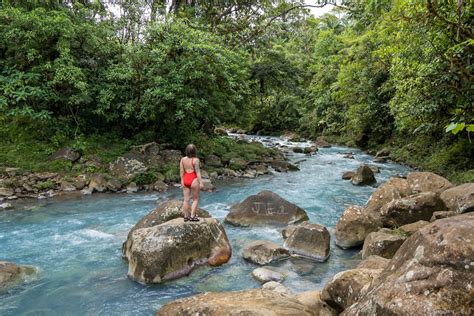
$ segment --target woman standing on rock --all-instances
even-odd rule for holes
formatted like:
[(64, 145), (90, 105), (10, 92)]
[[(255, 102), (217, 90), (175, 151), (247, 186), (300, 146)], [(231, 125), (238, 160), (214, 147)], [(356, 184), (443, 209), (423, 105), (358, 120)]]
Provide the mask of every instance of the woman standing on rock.
[[(196, 213), (198, 206), (200, 189), (203, 187), (200, 170), (200, 160), (196, 157), (197, 153), (196, 145), (192, 144), (188, 144), (185, 150), (185, 154), (186, 156), (181, 159), (180, 164), (181, 185), (183, 186), (184, 201), (183, 205), (184, 221), (199, 221), (199, 219), (196, 215)], [(190, 209), (189, 201), (191, 192), (193, 201), (191, 208), (191, 216), (189, 216), (189, 207)]]

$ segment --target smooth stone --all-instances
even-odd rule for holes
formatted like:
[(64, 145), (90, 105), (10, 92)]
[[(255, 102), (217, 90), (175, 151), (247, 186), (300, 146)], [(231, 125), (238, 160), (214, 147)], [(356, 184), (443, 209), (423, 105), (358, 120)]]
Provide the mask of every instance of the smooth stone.
[(261, 268), (257, 268), (252, 271), (252, 276), (257, 280), (262, 283), (265, 283), (271, 281), (281, 282), (284, 278), (284, 275), (276, 271), (274, 271), (266, 267), (259, 267)]
[(287, 249), (281, 247), (277, 244), (271, 241), (263, 240), (257, 240), (247, 244), (243, 251), (242, 255), (244, 259), (257, 264), (262, 265), (268, 264), (272, 262), (281, 260), (289, 258), (289, 253)]
[(336, 245), (345, 249), (359, 246), (363, 244), (366, 237), (369, 233), (376, 231), (380, 228), (380, 224), (369, 217), (364, 208), (356, 205), (352, 205), (345, 209), (336, 225), (335, 230)]
[(330, 241), (330, 235), (326, 227), (318, 224), (310, 223), (303, 223), (297, 226), (285, 241), (284, 247), (288, 249), (291, 254), (313, 259), (320, 261), (326, 261), (329, 255)]
[(362, 258), (364, 259), (372, 255), (377, 255), (389, 259), (393, 257), (396, 252), (400, 247), (406, 239), (406, 236), (401, 236), (397, 234), (392, 233), (389, 229), (382, 229), (381, 231), (375, 232), (370, 233), (366, 238), (362, 250)]

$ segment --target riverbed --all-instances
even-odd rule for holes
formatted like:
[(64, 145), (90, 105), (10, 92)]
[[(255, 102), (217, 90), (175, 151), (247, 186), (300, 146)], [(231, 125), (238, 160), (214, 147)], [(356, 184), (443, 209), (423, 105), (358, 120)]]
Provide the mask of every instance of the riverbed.
[[(18, 287), (0, 293), (0, 315), (135, 315), (139, 314), (152, 315), (161, 305), (175, 299), (206, 291), (225, 291), (255, 288), (262, 286), (250, 275), (256, 266), (243, 260), (240, 255), (243, 248), (248, 242), (257, 239), (266, 239), (282, 244), (281, 228), (266, 227), (252, 228), (240, 228), (224, 225), (233, 249), (233, 256), (229, 263), (217, 268), (201, 267), (192, 272), (188, 277), (158, 285), (141, 285), (127, 278), (127, 264), (121, 259), (121, 246), (130, 228), (161, 201), (172, 198), (181, 198), (181, 189), (173, 188), (161, 194), (96, 194), (66, 201), (42, 201), (24, 210), (0, 212), (0, 259), (38, 267), (37, 276)], [(331, 251), (328, 261), (321, 263), (300, 259), (293, 259), (277, 263), (273, 267), (287, 276), (283, 284), (295, 292), (320, 289), (328, 279), (338, 272), (352, 268), (360, 261), (359, 250), (343, 250), (335, 247), (333, 231), (338, 219), (347, 205), (353, 204), (364, 205), (376, 186), (354, 186), (340, 177), (344, 171), (355, 170), (362, 162), (378, 166), (381, 172), (376, 174), (377, 184), (381, 184), (391, 176), (407, 174), (408, 168), (391, 162), (380, 164), (372, 162), (373, 157), (353, 148), (337, 146), (329, 148), (322, 148), (315, 155), (289, 154), (289, 160), (299, 163), (300, 171), (285, 173), (276, 173), (256, 178), (216, 182), (217, 191), (201, 194), (200, 207), (206, 209), (217, 219), (223, 220), (232, 205), (262, 190), (270, 190), (305, 209), (311, 221), (327, 226), (331, 233)], [(308, 146), (310, 143), (292, 144), (280, 139), (263, 137), (256, 139), (269, 145)], [(353, 152), (355, 159), (343, 158), (346, 152)]]

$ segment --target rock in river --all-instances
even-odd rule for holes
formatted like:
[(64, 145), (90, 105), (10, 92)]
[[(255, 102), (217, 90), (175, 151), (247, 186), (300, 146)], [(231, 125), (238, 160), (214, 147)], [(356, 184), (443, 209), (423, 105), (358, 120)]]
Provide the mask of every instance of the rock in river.
[(244, 226), (268, 224), (275, 225), (285, 225), (308, 220), (308, 216), (304, 210), (296, 205), (287, 201), (278, 195), (270, 191), (263, 191), (255, 195), (250, 196), (242, 202), (231, 207), (230, 211), (226, 217), (225, 222), (235, 226)]
[(36, 272), (34, 268), (29, 266), (19, 266), (13, 263), (5, 261), (0, 261), (0, 289), (8, 287), (13, 285), (23, 280), (29, 276), (34, 274)]
[(177, 315), (188, 316), (195, 315), (218, 316), (226, 315), (279, 316), (283, 316), (294, 315), (292, 316), (319, 315), (313, 309), (306, 305), (295, 296), (267, 289), (254, 289), (249, 290), (230, 292), (207, 292), (174, 301), (165, 305), (157, 312), (156, 316), (173, 316)]
[(363, 164), (363, 165), (359, 166), (355, 173), (352, 177), (351, 179), (351, 183), (355, 185), (369, 185), (375, 183), (376, 181), (374, 174), (372, 170), (369, 166)]
[(262, 240), (256, 240), (247, 245), (244, 249), (242, 253), (243, 258), (254, 263), (262, 265), (270, 263), (274, 261), (285, 259), (289, 257), (289, 252), (275, 243), (270, 241)]
[(472, 315), (474, 308), (474, 288), (473, 284), (474, 276), (474, 213), (468, 213), (440, 220), (425, 226), (406, 240), (375, 282), (370, 287), (365, 295), (355, 304), (346, 309), (342, 315)]
[(257, 268), (252, 271), (252, 276), (259, 281), (259, 282), (264, 283), (271, 281), (281, 282), (284, 278), (283, 274), (265, 267), (259, 267), (261, 268)]
[(322, 225), (310, 223), (303, 223), (295, 228), (286, 240), (284, 246), (293, 254), (310, 258), (320, 261), (326, 261), (329, 255), (330, 237), (328, 230)]
[(158, 225), (134, 230), (128, 238), (124, 251), (129, 264), (127, 276), (141, 283), (158, 283), (188, 275), (196, 266), (205, 264), (216, 266), (226, 263), (231, 258), (231, 247), (223, 226), (214, 218), (203, 218), (198, 222), (184, 222), (182, 218), (177, 218)]
[(373, 221), (368, 215), (362, 207), (353, 205), (346, 208), (336, 225), (335, 231), (336, 245), (342, 248), (349, 248), (362, 245), (367, 235), (372, 232), (377, 231), (380, 227), (378, 223)]

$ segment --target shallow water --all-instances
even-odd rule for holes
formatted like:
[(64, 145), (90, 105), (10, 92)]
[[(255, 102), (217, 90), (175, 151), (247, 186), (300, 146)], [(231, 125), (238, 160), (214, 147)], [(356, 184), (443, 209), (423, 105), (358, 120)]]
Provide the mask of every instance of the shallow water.
[[(169, 301), (204, 291), (225, 291), (261, 287), (249, 274), (256, 266), (243, 260), (240, 254), (246, 243), (256, 239), (267, 239), (282, 244), (280, 229), (270, 227), (252, 228), (236, 228), (224, 225), (233, 248), (233, 256), (230, 262), (218, 268), (201, 267), (192, 272), (190, 276), (163, 284), (146, 286), (133, 282), (126, 277), (127, 265), (121, 258), (121, 244), (126, 238), (129, 229), (142, 217), (155, 207), (156, 201), (171, 198), (181, 198), (181, 190), (173, 189), (163, 194), (110, 194), (94, 195), (62, 202), (54, 201), (39, 202), (34, 208), (22, 211), (0, 211), (0, 259), (38, 267), (39, 271), (36, 277), (21, 286), (0, 294), (0, 315), (73, 315), (94, 314), (118, 315), (153, 314), (160, 306)], [(241, 179), (225, 183), (217, 183), (217, 191), (210, 193), (202, 193), (201, 207), (209, 211), (214, 217), (223, 220), (231, 205), (264, 189), (271, 190), (307, 210), (310, 221), (326, 225), (332, 234), (331, 253), (328, 262), (320, 263), (304, 260), (286, 260), (273, 266), (287, 275), (284, 285), (297, 292), (321, 288), (326, 281), (337, 272), (354, 267), (360, 260), (357, 250), (341, 250), (334, 245), (333, 229), (345, 207), (350, 204), (364, 204), (375, 188), (352, 186), (349, 181), (340, 180), (342, 172), (356, 169), (361, 162), (371, 163), (372, 157), (356, 149), (343, 147), (321, 149), (316, 155), (309, 157), (302, 154), (294, 154), (289, 157), (294, 161), (306, 159), (300, 163), (301, 172), (277, 173), (252, 179)], [(378, 183), (382, 183), (393, 175), (404, 174), (408, 171), (406, 167), (392, 163), (378, 164), (382, 172), (376, 175)], [(355, 160), (342, 158), (348, 150), (355, 154)], [(268, 138), (273, 145), (276, 138)], [(309, 143), (298, 144), (306, 147)]]

